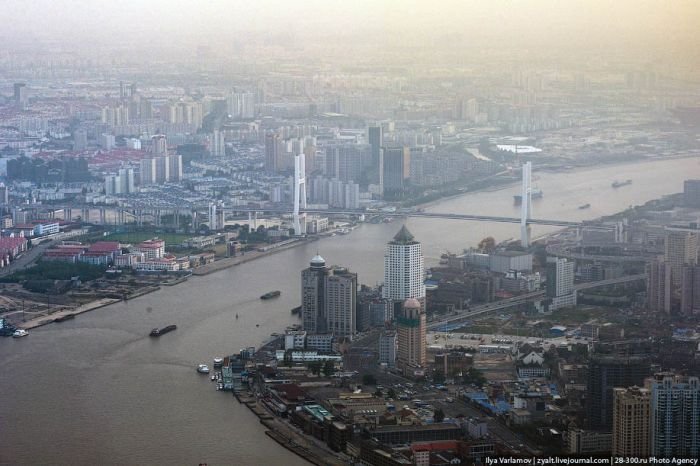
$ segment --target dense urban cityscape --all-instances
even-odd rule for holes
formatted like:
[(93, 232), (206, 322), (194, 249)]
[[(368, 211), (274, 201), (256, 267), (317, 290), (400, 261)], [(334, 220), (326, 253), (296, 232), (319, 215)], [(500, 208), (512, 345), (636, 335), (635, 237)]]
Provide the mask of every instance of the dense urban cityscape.
[[(347, 4), (334, 14), (314, 2), (298, 4), (300, 23), (288, 29), (259, 21), (295, 21), (288, 6), (266, 4), (255, 14), (243, 7), (239, 17), (258, 18), (226, 34), (212, 5), (192, 13), (194, 23), (210, 18), (212, 31), (174, 33), (185, 19), (167, 12), (161, 36), (134, 26), (119, 39), (106, 36), (116, 19), (138, 10), (129, 0), (120, 14), (86, 8), (104, 21), (104, 31), (80, 30), (64, 11), (39, 2), (65, 22), (55, 30), (32, 23), (12, 0), (0, 55), (0, 337), (0, 464), (274, 464), (297, 465), (696, 464), (700, 455), (700, 80), (696, 51), (689, 51), (692, 2), (662, 14), (652, 34), (650, 5), (635, 27), (616, 31), (599, 3), (583, 16), (601, 21), (589, 44), (573, 13), (546, 0), (532, 2), (550, 32), (523, 30), (522, 42), (504, 30), (499, 37), (471, 22), (473, 30), (454, 29), (460, 20), (417, 1), (404, 5), (416, 29), (410, 37), (385, 2), (386, 29), (357, 21)], [(472, 4), (474, 18), (502, 16), (504, 28), (527, 7)], [(675, 37), (662, 37), (672, 18), (678, 20)], [(568, 45), (558, 20), (576, 32)], [(451, 5), (462, 20), (468, 6)]]

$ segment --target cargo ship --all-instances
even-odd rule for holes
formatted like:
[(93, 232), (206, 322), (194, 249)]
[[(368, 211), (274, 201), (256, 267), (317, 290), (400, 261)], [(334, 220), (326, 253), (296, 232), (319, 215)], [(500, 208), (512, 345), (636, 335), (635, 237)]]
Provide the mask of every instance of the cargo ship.
[(277, 290), (273, 291), (271, 291), (266, 293), (261, 296), (260, 295), (260, 299), (266, 300), (278, 297), (281, 295), (281, 291)]
[(632, 180), (628, 179), (629, 180), (621, 181), (615, 180), (612, 184), (611, 186), (614, 188), (617, 188), (632, 184)]
[[(543, 191), (537, 188), (531, 191), (531, 199), (536, 200), (534, 199), (539, 199), (543, 198)], [(521, 205), (522, 203), (522, 195), (518, 194), (513, 196), (515, 205)]]
[(160, 329), (156, 328), (152, 329), (149, 335), (152, 337), (159, 337), (166, 333), (170, 332), (176, 329), (178, 327), (175, 325), (169, 325)]

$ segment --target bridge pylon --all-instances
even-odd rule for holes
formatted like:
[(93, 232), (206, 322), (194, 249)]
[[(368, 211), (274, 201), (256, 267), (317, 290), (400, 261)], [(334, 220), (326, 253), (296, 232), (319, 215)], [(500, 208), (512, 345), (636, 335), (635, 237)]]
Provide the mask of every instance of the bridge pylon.
[(531, 176), (532, 166), (531, 162), (527, 162), (522, 165), (522, 180), (521, 203), (521, 219), (520, 223), (521, 227), (521, 245), (525, 248), (529, 247), (530, 243), (530, 228), (529, 221), (531, 217), (532, 204), (531, 199)]

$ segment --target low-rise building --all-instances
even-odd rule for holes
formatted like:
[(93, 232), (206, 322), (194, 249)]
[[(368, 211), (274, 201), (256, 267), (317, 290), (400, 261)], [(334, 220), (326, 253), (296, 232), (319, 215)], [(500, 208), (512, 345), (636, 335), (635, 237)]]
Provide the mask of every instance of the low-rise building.
[(610, 452), (612, 447), (612, 433), (608, 432), (577, 429), (575, 428), (568, 431), (568, 453), (573, 454), (582, 454), (603, 453)]
[(144, 254), (147, 259), (159, 259), (164, 257), (165, 253), (165, 241), (155, 238), (153, 239), (144, 241), (135, 246), (131, 248), (131, 252), (140, 252)]
[(167, 272), (180, 270), (180, 264), (174, 256), (168, 256), (160, 258), (148, 258), (142, 262), (136, 263), (135, 268), (136, 271), (146, 272), (167, 271)]

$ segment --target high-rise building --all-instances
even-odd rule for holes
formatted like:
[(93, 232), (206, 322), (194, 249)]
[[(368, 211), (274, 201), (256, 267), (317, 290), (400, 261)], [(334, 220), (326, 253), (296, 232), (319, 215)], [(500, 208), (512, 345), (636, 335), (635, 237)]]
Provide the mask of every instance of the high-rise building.
[(109, 151), (113, 149), (115, 145), (115, 136), (112, 134), (107, 133), (103, 133), (100, 137), (100, 146), (101, 146), (103, 150)]
[(225, 156), (225, 140), (224, 133), (218, 130), (214, 130), (210, 138), (210, 154), (215, 157)]
[(223, 203), (219, 202), (209, 204), (208, 221), (209, 229), (212, 231), (217, 231), (223, 229), (225, 225), (225, 218), (224, 216)]
[(228, 96), (226, 101), (228, 114), (235, 119), (251, 119), (255, 117), (255, 94), (250, 92), (233, 92)]
[(383, 136), (383, 130), (381, 126), (377, 126), (373, 127), (368, 127), (368, 141), (370, 145), (371, 149), (371, 158), (373, 171), (378, 172), (380, 165), (381, 149), (384, 145)]
[(302, 287), (301, 291), (302, 303), (301, 309), (303, 329), (311, 334), (327, 333), (328, 329), (325, 311), (325, 290), (326, 278), (331, 273), (324, 260), (319, 254), (312, 258), (309, 268), (303, 270), (301, 274), (301, 283)]
[(700, 230), (698, 230), (697, 225), (692, 225), (687, 227), (677, 226), (672, 226), (666, 227), (665, 250), (665, 259), (671, 268), (671, 284), (674, 291), (680, 288), (681, 282), (681, 273), (683, 266), (689, 265), (690, 266), (697, 265), (698, 255), (698, 237)]
[(406, 373), (412, 369), (424, 368), (426, 364), (426, 315), (422, 308), (423, 306), (416, 298), (409, 298), (403, 304), (402, 308), (396, 316), (397, 340), (398, 349), (397, 354), (397, 366)]
[(576, 292), (574, 289), (574, 269), (575, 265), (573, 261), (570, 261), (565, 258), (548, 257), (546, 265), (546, 293), (551, 302), (549, 306), (549, 310), (554, 310), (565, 307), (576, 306)]
[(14, 88), (14, 101), (16, 106), (22, 109), (26, 108), (27, 102), (28, 101), (26, 83), (14, 83), (13, 90)]
[(167, 140), (165, 135), (154, 135), (151, 139), (151, 152), (154, 157), (159, 156), (167, 155)]
[(325, 313), (327, 324), (327, 331), (337, 336), (351, 336), (355, 334), (357, 330), (357, 274), (341, 268), (334, 268), (325, 278), (324, 293)]
[(611, 431), (613, 419), (613, 389), (618, 387), (625, 388), (633, 386), (642, 386), (646, 377), (650, 374), (650, 362), (645, 356), (629, 356), (595, 355), (590, 358), (587, 389), (586, 410), (586, 423), (588, 428)]
[(352, 181), (359, 182), (363, 177), (364, 170), (371, 167), (371, 147), (367, 145), (355, 144), (345, 144), (341, 145), (327, 147), (325, 151), (325, 163), (323, 169), (323, 174), (330, 178), (335, 178), (344, 182), (348, 182)]
[(145, 186), (153, 184), (156, 182), (156, 163), (154, 158), (145, 158), (140, 161), (140, 185)]
[(113, 174), (105, 175), (105, 180), (104, 187), (106, 195), (113, 195), (122, 193), (121, 188), (121, 176)]
[(612, 441), (612, 455), (622, 457), (648, 457), (650, 453), (650, 408), (651, 404), (650, 391), (646, 389), (637, 387), (628, 388), (613, 388), (613, 418)]
[(651, 387), (651, 455), (658, 458), (700, 458), (700, 381), (697, 377), (675, 380), (671, 377), (666, 377), (660, 382), (653, 383)]
[(391, 330), (387, 330), (382, 333), (379, 338), (379, 343), (378, 347), (379, 351), (379, 364), (386, 364), (388, 368), (394, 368), (396, 364), (397, 352), (397, 333)]
[(170, 172), (169, 157), (166, 155), (155, 157), (155, 182), (158, 184), (167, 183), (170, 179)]
[(181, 181), (183, 176), (183, 172), (182, 155), (176, 154), (166, 156), (168, 163), (168, 171), (169, 181)]
[(265, 152), (266, 156), (265, 161), (265, 169), (269, 171), (276, 171), (281, 170), (283, 150), (280, 136), (276, 134), (267, 134), (265, 140)]
[(685, 266), (682, 268), (681, 287), (680, 312), (683, 315), (687, 315), (700, 314), (700, 266)]
[(4, 184), (4, 183), (0, 182), (0, 204), (4, 204), (5, 205), (9, 204), (9, 187)]
[(424, 303), (425, 294), (424, 275), (424, 262), (421, 245), (404, 225), (387, 245), (384, 258), (384, 285), (382, 289), (382, 297), (391, 301), (402, 303), (407, 299), (414, 298)]
[(683, 197), (684, 205), (688, 207), (700, 207), (700, 179), (696, 179), (692, 180), (684, 180), (684, 190)]
[(382, 149), (383, 169), (383, 188), (385, 193), (388, 191), (401, 191), (405, 188), (406, 184), (410, 177), (410, 149), (407, 147), (386, 147)]
[(83, 129), (77, 129), (74, 131), (73, 138), (74, 136), (73, 150), (78, 151), (83, 151), (87, 149), (87, 132)]
[(656, 312), (671, 313), (672, 307), (671, 267), (664, 260), (656, 259), (646, 265), (647, 283), (647, 305), (650, 310)]
[(135, 193), (135, 179), (134, 172), (133, 168), (120, 168), (118, 171), (118, 175), (120, 179), (120, 189), (121, 193)]

